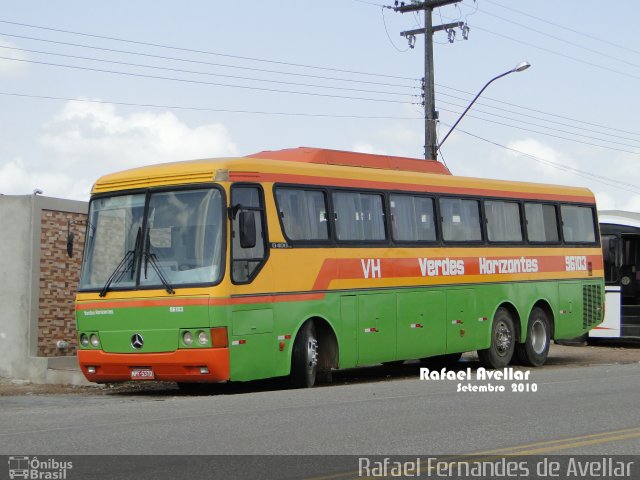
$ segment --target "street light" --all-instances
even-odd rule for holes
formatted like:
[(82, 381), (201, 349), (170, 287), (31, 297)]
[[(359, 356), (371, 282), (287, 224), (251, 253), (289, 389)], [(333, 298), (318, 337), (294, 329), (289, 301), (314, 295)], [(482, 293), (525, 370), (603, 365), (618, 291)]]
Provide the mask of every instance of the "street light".
[(439, 150), (443, 144), (465, 115), (480, 96), (484, 91), (492, 82), (512, 73), (519, 72), (523, 71), (527, 69), (531, 66), (528, 62), (524, 61), (517, 64), (514, 68), (495, 77), (488, 81), (479, 92), (478, 92), (474, 98), (447, 133), (441, 142), (438, 144), (437, 149)]

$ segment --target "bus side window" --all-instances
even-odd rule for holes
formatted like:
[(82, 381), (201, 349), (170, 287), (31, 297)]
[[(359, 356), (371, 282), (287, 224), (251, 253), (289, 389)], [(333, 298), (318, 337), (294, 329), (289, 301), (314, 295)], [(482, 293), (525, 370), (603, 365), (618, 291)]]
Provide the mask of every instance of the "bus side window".
[(443, 236), (444, 241), (459, 242), (470, 242), (482, 240), (479, 204), (478, 200), (471, 200), (459, 198), (449, 198), (445, 197), (440, 199), (441, 216)]
[[(231, 214), (231, 248), (232, 262), (231, 271), (233, 283), (249, 283), (256, 275), (266, 260), (267, 250), (264, 213), (264, 203), (261, 191), (258, 187), (245, 185), (232, 187), (230, 208)], [(240, 220), (243, 216), (245, 221), (248, 215), (253, 215), (255, 222), (255, 243), (242, 247), (240, 239)]]
[(596, 241), (593, 211), (591, 207), (587, 207), (571, 205), (562, 205), (560, 206), (564, 238), (566, 242), (575, 243), (590, 243)]
[(553, 204), (530, 203), (528, 202), (524, 204), (527, 236), (530, 242), (539, 242), (554, 243), (559, 242), (559, 236), (557, 224), (557, 217), (556, 208)]

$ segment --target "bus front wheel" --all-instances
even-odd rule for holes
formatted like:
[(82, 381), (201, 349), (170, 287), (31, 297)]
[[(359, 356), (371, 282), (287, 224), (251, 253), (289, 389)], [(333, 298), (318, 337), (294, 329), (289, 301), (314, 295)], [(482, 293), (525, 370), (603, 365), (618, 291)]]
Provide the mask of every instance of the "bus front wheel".
[(516, 345), (516, 355), (519, 361), (525, 365), (536, 367), (544, 364), (547, 359), (550, 343), (550, 326), (546, 311), (536, 306), (531, 313), (528, 322), (526, 339), (524, 343), (520, 343)]
[(515, 340), (515, 330), (513, 320), (511, 315), (507, 309), (500, 307), (497, 311), (492, 322), (491, 341), (489, 348), (478, 351), (478, 356), (481, 363), (485, 368), (504, 368), (509, 364), (514, 354)]
[(313, 321), (306, 322), (298, 333), (295, 340), (292, 357), (291, 378), (292, 383), (295, 388), (306, 388), (313, 387), (316, 381), (318, 358), (318, 342), (316, 336), (315, 326)]

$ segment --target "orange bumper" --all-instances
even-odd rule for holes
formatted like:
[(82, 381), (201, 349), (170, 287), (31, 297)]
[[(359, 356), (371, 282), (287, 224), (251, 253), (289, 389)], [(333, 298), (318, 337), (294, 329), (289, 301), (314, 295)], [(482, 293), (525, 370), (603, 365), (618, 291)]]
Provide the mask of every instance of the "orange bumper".
[[(147, 353), (129, 354), (107, 353), (101, 350), (78, 350), (77, 355), (80, 367), (87, 380), (94, 382), (118, 382), (131, 380), (131, 373), (133, 369), (152, 368), (154, 375), (154, 380), (184, 382), (219, 382), (229, 380), (229, 348), (203, 348), (201, 349), (185, 349), (164, 353)], [(89, 373), (87, 367), (95, 367), (95, 373)], [(202, 367), (207, 367), (208, 373), (201, 373)]]

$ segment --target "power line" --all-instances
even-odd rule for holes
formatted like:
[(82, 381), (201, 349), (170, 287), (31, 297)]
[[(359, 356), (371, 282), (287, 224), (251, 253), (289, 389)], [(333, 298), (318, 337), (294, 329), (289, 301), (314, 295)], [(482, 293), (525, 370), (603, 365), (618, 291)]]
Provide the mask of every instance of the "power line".
[(127, 72), (122, 72), (81, 66), (58, 64), (55, 63), (13, 58), (0, 56), (0, 59), (28, 63), (74, 69), (134, 77), (156, 79), (196, 84), (218, 86), (251, 90), (256, 91), (265, 91), (275, 93), (281, 93), (302, 95), (341, 99), (403, 104), (410, 103), (405, 101), (377, 98), (373, 98), (355, 97), (312, 92), (302, 92), (298, 91), (274, 89), (262, 87), (238, 85), (215, 82), (209, 82), (200, 80), (186, 79), (158, 76), (146, 74)]
[(388, 9), (392, 9), (392, 7), (385, 5), (368, 1), (364, 0), (352, 0), (359, 3), (366, 4), (379, 7)]
[[(198, 63), (235, 68), (240, 68), (259, 71), (263, 71), (271, 73), (278, 73), (282, 74), (303, 76), (349, 82), (355, 82), (377, 84), (400, 87), (400, 85), (388, 84), (377, 82), (339, 78), (326, 77), (295, 73), (291, 72), (285, 72), (247, 67), (219, 64), (208, 62), (183, 59), (143, 53), (97, 47), (79, 44), (42, 39), (9, 34), (3, 34), (8, 36), (12, 36), (34, 40), (68, 45), (109, 51), (120, 53), (131, 54), (185, 62)], [(542, 114), (599, 127), (634, 135), (639, 135), (635, 132), (632, 132), (592, 123), (542, 111), (525, 107), (515, 104), (504, 102), (486, 97), (487, 100), (503, 103), (514, 107), (537, 112)], [(128, 42), (128, 40), (120, 39), (113, 37), (105, 37), (77, 32), (73, 32), (65, 30), (54, 29), (47, 27), (43, 27), (0, 20), (0, 23), (6, 23), (16, 25), (27, 26), (33, 28), (41, 28), (47, 30), (60, 31), (66, 33), (70, 33), (94, 37), (112, 39), (120, 41)], [(347, 97), (326, 95), (330, 97), (361, 100), (382, 101), (378, 99), (368, 99), (356, 97)], [(322, 95), (308, 92), (300, 92), (278, 91), (282, 93), (290, 93), (308, 95)], [(471, 95), (472, 93), (439, 84), (440, 87), (449, 89)], [(357, 72), (345, 70), (344, 73), (353, 73), (367, 75), (379, 75), (368, 72)], [(194, 51), (200, 53), (206, 53), (217, 54), (213, 52), (202, 52), (197, 50), (183, 49), (175, 46), (175, 48), (179, 50)], [(123, 72), (116, 72), (104, 71), (107, 73), (111, 73), (123, 75), (129, 75), (140, 76)], [(240, 88), (249, 88), (235, 85), (216, 84), (216, 85)], [(88, 69), (85, 67), (81, 67), (61, 65), (55, 65), (70, 68)], [(155, 44), (149, 44), (142, 42), (131, 41), (131, 43), (135, 43), (155, 46)], [(190, 81), (188, 80), (168, 78), (166, 80), (181, 81)], [(307, 85), (314, 87), (327, 88), (327, 87), (316, 85)], [(343, 71), (339, 69), (327, 68), (329, 70)], [(174, 48), (174, 47), (159, 45), (165, 48)], [(491, 108), (499, 109), (485, 104), (481, 104)], [(180, 71), (177, 69), (173, 69), (167, 68), (167, 70)], [(397, 78), (410, 79), (405, 77), (393, 77)], [(309, 66), (315, 68), (325, 68), (323, 67)], [(162, 68), (158, 67), (149, 66), (149, 68)], [(98, 61), (108, 61), (106, 60), (94, 59)], [(553, 122), (554, 121), (540, 119), (540, 120)], [(391, 92), (385, 92), (383, 93), (396, 94)], [(270, 89), (263, 89), (267, 91), (273, 91)], [(124, 62), (112, 62), (113, 63), (126, 63)], [(304, 83), (298, 86), (306, 86)], [(287, 62), (279, 62), (281, 63), (288, 64)], [(264, 59), (257, 59), (256, 60), (261, 61)], [(236, 56), (228, 55), (234, 58)], [(299, 64), (290, 64), (294, 66)], [(378, 76), (387, 76), (381, 74)], [(293, 81), (289, 84), (295, 84)], [(375, 91), (369, 91), (371, 94)], [(622, 139), (627, 137), (618, 137)], [(202, 72), (193, 72), (196, 73), (204, 73)], [(250, 58), (248, 57), (240, 57), (243, 58)], [(196, 82), (199, 83), (206, 83), (204, 82)], [(288, 83), (290, 82), (280, 82), (283, 83)], [(539, 133), (544, 135), (544, 133), (540, 132)], [(559, 124), (561, 122), (554, 122)], [(153, 78), (152, 76), (146, 76)]]
[(184, 73), (213, 76), (227, 78), (288, 85), (350, 91), (366, 93), (411, 96), (410, 94), (395, 92), (381, 91), (334, 86), (282, 81), (239, 76), (181, 69), (144, 64), (126, 62), (74, 55), (13, 47), (4, 46), (0, 45), (1, 48), (40, 54), (57, 56), (76, 59), (93, 61), (121, 65)]
[[(529, 111), (531, 111), (545, 115), (587, 125), (603, 128), (610, 130), (633, 135), (640, 136), (640, 133), (607, 126), (606, 125), (589, 122), (557, 114), (547, 112), (537, 109), (526, 107), (516, 104), (492, 98), (492, 97), (485, 96), (483, 99), (507, 105)], [(451, 87), (441, 84), (436, 84), (438, 87), (447, 89), (474, 96), (475, 93)], [(486, 104), (478, 102), (479, 105), (486, 105)]]
[(611, 55), (571, 41), (557, 36), (517, 22), (485, 10), (480, 10), (486, 14), (492, 16), (501, 20), (550, 38), (584, 50), (607, 58), (607, 59), (617, 61), (636, 68), (640, 68), (640, 65), (615, 57)]
[[(475, 104), (496, 110), (510, 113), (516, 115), (566, 127), (580, 130), (586, 132), (590, 132), (610, 137), (623, 139), (633, 142), (640, 142), (640, 139), (635, 139), (587, 128), (580, 126), (576, 126), (557, 121), (539, 117), (507, 109), (486, 104), (481, 102)], [(542, 127), (543, 128), (556, 128), (554, 127), (549, 127), (508, 117), (500, 116), (503, 118)], [(437, 96), (444, 96), (463, 101), (468, 101), (467, 99), (441, 92), (439, 92)], [(439, 99), (439, 102), (463, 108), (467, 105), (461, 105)], [(491, 112), (487, 112), (480, 109), (475, 109), (474, 111), (494, 116), (498, 116), (498, 114)], [(566, 133), (593, 138), (593, 137), (575, 133), (573, 132), (567, 132), (560, 130), (556, 130)], [(604, 141), (611, 142), (607, 137), (607, 139), (598, 139)], [(619, 144), (633, 147), (636, 145)]]
[(581, 59), (547, 48), (532, 44), (506, 35), (495, 32), (491, 30), (474, 25), (475, 29), (521, 44), (564, 58), (596, 68), (631, 78), (640, 80), (640, 76), (635, 75), (630, 73), (618, 70)]
[[(358, 80), (281, 71), (275, 70), (241, 66), (166, 56), (101, 47), (75, 43), (58, 41), (27, 36), (0, 32), (0, 35), (36, 41), (83, 48), (147, 57), (168, 60), (238, 69), (278, 74), (337, 81), (368, 84), (402, 88), (411, 88), (416, 89), (420, 87), (412, 86), (363, 80)], [(595, 123), (531, 108), (516, 104), (499, 100), (485, 96), (484, 100), (495, 102), (557, 118), (632, 135), (640, 135), (640, 133), (630, 131), (601, 124)], [(439, 87), (473, 96), (474, 93), (464, 90), (437, 83), (435, 84)], [(497, 108), (479, 102), (478, 104), (487, 106), (491, 108)]]
[(384, 74), (343, 69), (282, 61), (243, 56), (217, 52), (180, 47), (156, 43), (139, 41), (114, 37), (54, 28), (5, 20), (0, 19), (0, 23), (63, 33), (120, 42), (173, 50), (232, 58), (236, 59), (289, 66), (293, 67), (314, 69), (369, 76), (381, 77), (408, 80), (413, 80), (415, 79), (394, 75)]
[(532, 15), (522, 11), (499, 3), (491, 0), (483, 0), (489, 3), (497, 6), (501, 8), (506, 9), (527, 17), (535, 19), (539, 21), (576, 34), (588, 38), (625, 50), (633, 53), (640, 54), (640, 51), (630, 48), (626, 46), (597, 37), (571, 28), (565, 25), (561, 25), (546, 19)]
[[(551, 137), (585, 145), (597, 147), (608, 150), (616, 151), (636, 155), (640, 155), (640, 152), (621, 149), (613, 147), (609, 147), (593, 143), (580, 140), (577, 140), (565, 137), (518, 126), (506, 123), (488, 119), (471, 114), (466, 117), (474, 118), (482, 121), (500, 125), (516, 129)], [(440, 109), (440, 110), (459, 115), (461, 112), (445, 109)]]
[[(408, 46), (404, 49), (402, 49), (396, 46), (391, 37), (388, 30), (385, 17), (384, 12), (385, 7), (383, 6), (380, 11), (385, 32), (389, 42), (393, 47), (394, 49), (400, 53), (404, 53), (408, 51), (410, 48), (410, 46)], [(370, 3), (368, 2), (362, 2), (365, 3)]]
[(98, 104), (108, 104), (132, 107), (159, 108), (168, 109), (226, 113), (234, 113), (264, 115), (331, 118), (360, 119), (384, 119), (407, 120), (422, 120), (422, 117), (411, 117), (372, 115), (329, 114), (314, 113), (294, 112), (262, 111), (225, 109), (201, 107), (172, 105), (165, 105), (149, 103), (134, 103), (130, 102), (82, 99), (56, 96), (27, 94), (12, 92), (0, 92), (0, 95), (34, 99), (76, 102)]
[[(197, 60), (180, 58), (132, 51), (108, 48), (76, 43), (59, 41), (21, 35), (0, 32), (0, 35), (15, 38), (25, 39), (35, 41), (89, 49), (131, 55), (196, 64), (261, 72), (265, 73), (285, 75), (310, 78), (345, 82), (377, 85), (402, 88), (411, 88), (416, 89), (420, 87), (416, 86), (404, 85), (366, 80), (361, 80), (308, 74), (242, 66)], [(406, 79), (416, 81), (419, 79), (413, 79), (408, 78)]]
[(614, 187), (634, 193), (639, 193), (640, 189), (637, 186), (608, 177), (600, 175), (593, 174), (589, 172), (557, 163), (522, 151), (499, 143), (482, 137), (461, 129), (457, 131), (482, 141), (519, 154), (535, 160), (539, 162), (570, 173)]

